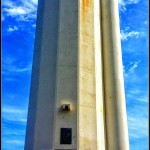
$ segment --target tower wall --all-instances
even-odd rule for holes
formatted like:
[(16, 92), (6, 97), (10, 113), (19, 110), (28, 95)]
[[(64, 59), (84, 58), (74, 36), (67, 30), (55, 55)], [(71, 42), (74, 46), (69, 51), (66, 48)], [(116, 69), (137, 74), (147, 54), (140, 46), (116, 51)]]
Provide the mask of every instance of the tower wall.
[(129, 148), (128, 131), (127, 125), (126, 106), (125, 100), (124, 85), (123, 74), (122, 57), (121, 48), (120, 35), (119, 16), (118, 1), (114, 0), (101, 0), (101, 10), (102, 16), (101, 14), (102, 36), (102, 43), (103, 71), (104, 91), (105, 114), (106, 128), (106, 141), (107, 149), (110, 150), (128, 150)]
[(35, 39), (35, 46), (33, 60), (32, 74), (31, 83), (30, 95), (29, 104), (28, 115), (26, 135), (25, 146), (25, 150), (34, 150), (49, 149), (53, 148), (53, 142), (54, 116), (55, 93), (56, 83), (56, 66), (57, 54), (58, 32), (58, 28), (59, 6), (59, 0), (39, 0), (38, 5), (37, 19), (37, 23)]
[(83, 150), (84, 149), (92, 150), (100, 149), (104, 150), (105, 148), (104, 126), (103, 95), (102, 86), (102, 78), (101, 49), (101, 45), (100, 22), (100, 17), (99, 19), (100, 12), (100, 8), (99, 10), (100, 5), (98, 0), (97, 1), (91, 0), (80, 0), (79, 7), (80, 8), (79, 15), (79, 24), (80, 22), (79, 29), (79, 53), (78, 55), (79, 59), (78, 61), (79, 65), (78, 67), (79, 71), (78, 82), (79, 89), (78, 90), (79, 94), (78, 107), (79, 112), (78, 117), (79, 121), (78, 119), (79, 125), (78, 123), (79, 132), (78, 130), (79, 135), (78, 139), (79, 143), (79, 149)]
[[(59, 23), (58, 45), (57, 66), (57, 76), (56, 91), (55, 112), (55, 119), (54, 146), (55, 149), (77, 149), (77, 123), (78, 125), (77, 118), (77, 103), (78, 99), (77, 94), (78, 89), (77, 84), (77, 80), (78, 74), (77, 70), (78, 66), (78, 1), (76, 0), (59, 0), (60, 4)], [(72, 140), (71, 144), (60, 144), (60, 129), (63, 128), (71, 128), (72, 130)], [(61, 110), (61, 106), (64, 104), (70, 104), (71, 109), (69, 112), (63, 111)]]

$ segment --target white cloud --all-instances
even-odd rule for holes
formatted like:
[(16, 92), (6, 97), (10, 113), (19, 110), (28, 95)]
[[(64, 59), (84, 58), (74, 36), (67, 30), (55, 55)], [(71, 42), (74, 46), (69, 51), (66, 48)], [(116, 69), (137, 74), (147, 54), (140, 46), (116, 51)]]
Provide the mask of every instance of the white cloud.
[(123, 66), (124, 74), (125, 76), (129, 76), (130, 74), (134, 73), (134, 72), (138, 66), (141, 62), (142, 61), (133, 61), (135, 62), (131, 62), (127, 65), (125, 66), (127, 67)]
[(121, 11), (125, 11), (126, 9), (126, 5), (124, 1), (125, 0), (120, 0), (118, 1), (119, 3), (119, 8)]
[(148, 23), (148, 21), (144, 21), (144, 24), (147, 25)]
[(140, 2), (140, 0), (126, 0), (126, 4), (136, 4)]
[(129, 88), (131, 89), (126, 90), (127, 94), (126, 92), (126, 98), (129, 100), (133, 100), (137, 102), (139, 102), (143, 104), (149, 103), (148, 102), (148, 92), (144, 90), (140, 89), (141, 88), (135, 85), (131, 87)]
[[(2, 127), (3, 132), (5, 129), (5, 132), (3, 134), (7, 136), (11, 136), (9, 135), (14, 136), (24, 136), (25, 132), (24, 130), (20, 129), (16, 128), (18, 129), (10, 128), (8, 128), (7, 123), (6, 125), (5, 123)], [(7, 127), (4, 128), (3, 126), (7, 126)]]
[(34, 28), (37, 26), (34, 24), (31, 26)]
[[(130, 94), (126, 96), (129, 97), (131, 100), (131, 98), (136, 100), (136, 101), (144, 103), (148, 103), (148, 96), (142, 94), (142, 90), (140, 93), (136, 95), (132, 95), (129, 93)], [(136, 97), (136, 98), (135, 99), (135, 97)]]
[(128, 71), (128, 73), (133, 73), (134, 71), (138, 66), (139, 62), (133, 62), (129, 64), (132, 64), (132, 66)]
[(125, 27), (125, 31), (127, 31), (131, 28), (128, 26), (127, 26)]
[(16, 114), (14, 113), (19, 114), (24, 114), (24, 111), (20, 109), (13, 107), (8, 106), (4, 106), (2, 109), (2, 112), (5, 113), (13, 113)]
[(125, 65), (124, 70), (124, 80), (126, 85), (131, 86), (131, 87), (140, 84), (138, 85), (142, 85), (146, 82), (144, 81), (147, 81), (147, 72), (144, 71), (143, 68), (144, 67), (140, 60), (138, 61), (134, 61), (130, 63)]
[(18, 29), (18, 27), (14, 26), (15, 27), (9, 27), (8, 30), (10, 32), (19, 30)]
[(128, 119), (129, 131), (129, 136), (132, 138), (137, 138), (135, 139), (141, 138), (147, 136), (148, 132), (148, 123), (147, 118), (137, 116), (132, 114), (133, 115), (129, 115)]
[(22, 67), (16, 66), (11, 66), (8, 68), (4, 67), (4, 64), (3, 67), (2, 74), (5, 75), (10, 75), (12, 73), (20, 73), (31, 72), (31, 66), (30, 65), (25, 67), (21, 66)]
[(21, 0), (20, 3), (13, 2), (9, 0), (7, 0), (2, 3), (3, 9), (3, 15), (4, 17), (8, 17), (9, 16), (14, 18), (19, 21), (29, 21), (36, 18), (37, 2), (37, 0)]
[(141, 1), (139, 0), (120, 0), (118, 1), (119, 3), (119, 9), (124, 12), (125, 10), (126, 12), (126, 5), (135, 4), (139, 3)]
[[(31, 69), (32, 65), (30, 64), (26, 64), (23, 62), (19, 62), (18, 64), (18, 61), (14, 59), (10, 58), (3, 58), (2, 65), (2, 73), (3, 75), (7, 75), (7, 77), (8, 77), (14, 74), (15, 73), (30, 73), (31, 71)], [(12, 31), (14, 31), (13, 29)]]
[(30, 0), (37, 5), (38, 4), (38, 0)]
[(143, 32), (133, 31), (129, 32), (125, 32), (127, 29), (125, 31), (121, 30), (121, 40), (128, 40), (130, 38), (136, 38), (136, 39), (140, 37), (143, 37), (144, 35), (144, 33)]
[(146, 136), (147, 138), (148, 134), (148, 107), (145, 107), (145, 105), (137, 104), (138, 105), (134, 105), (132, 108), (131, 106), (129, 110), (128, 108), (128, 121), (129, 135), (131, 138), (138, 139)]
[(15, 108), (16, 107), (4, 106), (2, 108), (2, 118), (8, 121), (10, 121), (22, 123), (26, 123), (27, 114), (27, 110)]
[(24, 144), (24, 141), (18, 140), (7, 140), (6, 143), (9, 144), (22, 145)]
[(15, 8), (7, 8), (3, 10), (6, 12), (11, 16), (23, 15), (27, 13), (27, 9), (26, 11), (23, 7), (19, 7)]
[(16, 79), (17, 77), (13, 75), (18, 74), (18, 76), (20, 72), (20, 74), (27, 73), (31, 73), (31, 67), (30, 66), (22, 68), (16, 67), (17, 66), (13, 66), (9, 68), (6, 68), (2, 70), (3, 80), (12, 81), (16, 81)]
[(2, 6), (13, 7), (13, 2), (10, 0), (4, 0), (6, 1), (2, 1)]
[(142, 102), (148, 103), (148, 97), (147, 96), (143, 96), (142, 98), (142, 96), (138, 96), (137, 98), (136, 96), (136, 100)]

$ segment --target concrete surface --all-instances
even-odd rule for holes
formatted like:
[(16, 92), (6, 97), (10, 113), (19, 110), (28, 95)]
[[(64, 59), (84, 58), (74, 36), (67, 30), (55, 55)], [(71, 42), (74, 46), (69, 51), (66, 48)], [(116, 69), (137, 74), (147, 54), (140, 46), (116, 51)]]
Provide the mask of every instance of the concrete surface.
[[(125, 101), (122, 65), (122, 58), (120, 41), (118, 7), (117, 0), (39, 0), (38, 11), (37, 24), (35, 40), (35, 48), (34, 52), (31, 85), (29, 106), (28, 113), (28, 119), (25, 144), (25, 150), (40, 150), (44, 149), (71, 150), (128, 150), (129, 147)], [(60, 144), (60, 128), (72, 128), (72, 144)], [(71, 110), (67, 112), (61, 110), (62, 104), (70, 104)]]

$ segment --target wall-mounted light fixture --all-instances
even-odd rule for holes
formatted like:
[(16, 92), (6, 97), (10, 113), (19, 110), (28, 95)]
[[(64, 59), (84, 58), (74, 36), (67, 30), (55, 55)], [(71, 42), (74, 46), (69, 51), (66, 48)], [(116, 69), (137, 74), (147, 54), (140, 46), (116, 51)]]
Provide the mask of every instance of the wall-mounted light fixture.
[(63, 104), (61, 107), (62, 110), (65, 111), (70, 111), (70, 104)]

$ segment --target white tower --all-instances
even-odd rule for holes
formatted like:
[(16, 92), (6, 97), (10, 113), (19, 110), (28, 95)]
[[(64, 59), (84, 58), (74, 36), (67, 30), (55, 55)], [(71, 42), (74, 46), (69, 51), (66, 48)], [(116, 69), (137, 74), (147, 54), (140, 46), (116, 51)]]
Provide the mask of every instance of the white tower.
[(37, 23), (35, 41), (30, 95), (25, 146), (25, 150), (104, 150), (128, 150), (129, 148), (128, 134), (126, 112), (122, 64), (122, 59), (120, 39), (119, 21), (118, 4), (117, 0), (39, 0), (38, 4)]

